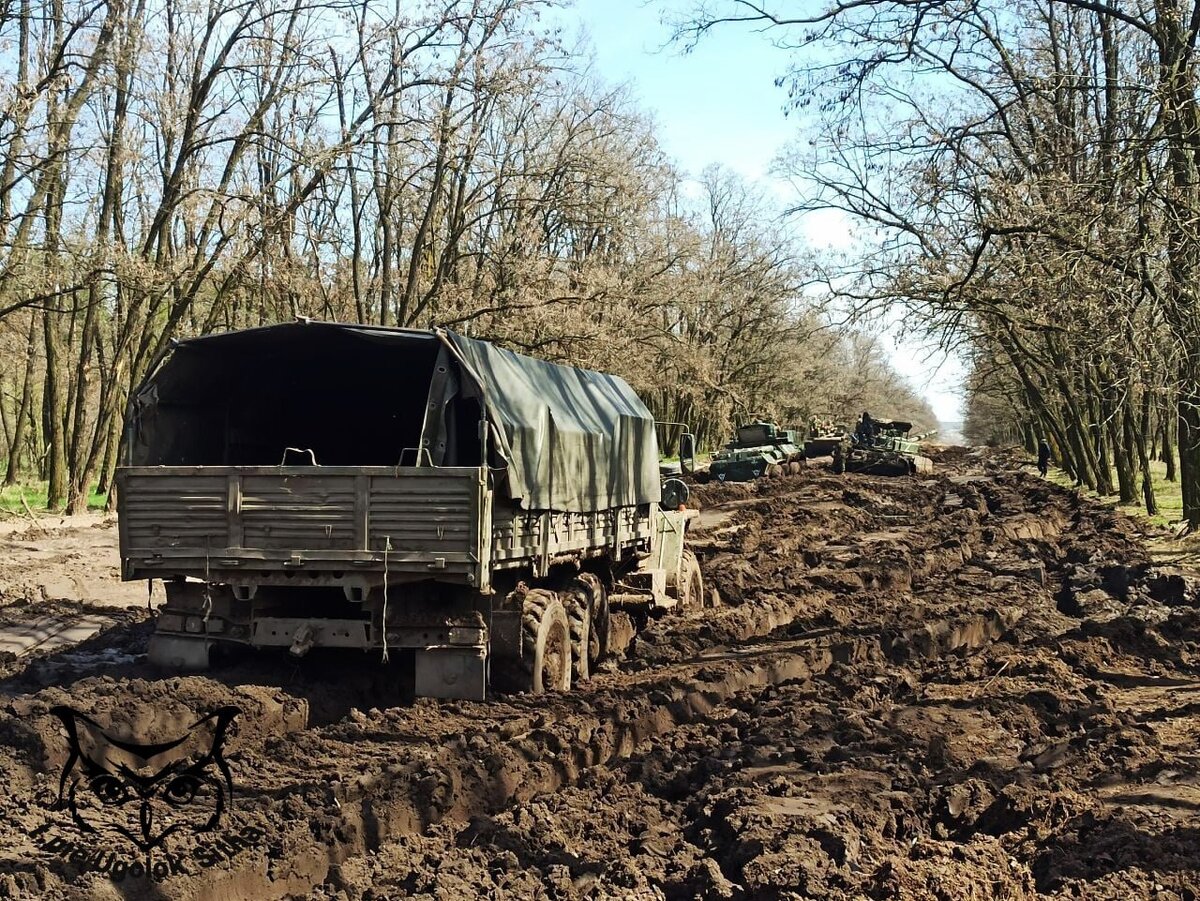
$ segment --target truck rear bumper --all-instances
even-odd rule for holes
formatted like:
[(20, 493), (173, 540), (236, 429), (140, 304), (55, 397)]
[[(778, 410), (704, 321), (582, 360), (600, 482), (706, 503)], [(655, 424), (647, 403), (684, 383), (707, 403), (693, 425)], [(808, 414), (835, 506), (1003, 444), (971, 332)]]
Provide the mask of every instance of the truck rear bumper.
[[(489, 657), (486, 646), (464, 645), (439, 645), (415, 647), (388, 643), (394, 649), (413, 650), (415, 694), (422, 697), (481, 701), (486, 699), (489, 671)], [(256, 633), (261, 640), (254, 642), (257, 647), (301, 647), (305, 652), (313, 646), (336, 647), (370, 647), (369, 643), (355, 644), (365, 624), (357, 621), (297, 620), (275, 619), (261, 624)], [(200, 672), (208, 669), (210, 650), (220, 642), (205, 635), (157, 631), (151, 638), (147, 654), (150, 664), (175, 672)]]
[(262, 617), (253, 621), (248, 643), (256, 647), (288, 647), (299, 656), (312, 647), (371, 648), (370, 624), (364, 621), (347, 619)]
[[(314, 647), (372, 649), (383, 649), (383, 634), (366, 620), (319, 617), (255, 617), (249, 625), (231, 623), (218, 616), (210, 616), (207, 622), (197, 613), (166, 608), (159, 615), (155, 634), (196, 640), (229, 641), (261, 648), (288, 647), (299, 656)], [(391, 648), (422, 649), (433, 647), (472, 648), (483, 649), (487, 646), (487, 630), (479, 625), (388, 626), (386, 645)]]

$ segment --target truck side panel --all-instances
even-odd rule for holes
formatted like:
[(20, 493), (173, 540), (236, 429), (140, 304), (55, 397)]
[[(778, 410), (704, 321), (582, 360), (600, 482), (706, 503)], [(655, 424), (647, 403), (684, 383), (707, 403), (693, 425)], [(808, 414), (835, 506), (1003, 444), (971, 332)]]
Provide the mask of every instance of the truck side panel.
[(592, 513), (497, 511), (492, 528), (492, 567), (499, 569), (532, 563), (535, 571), (540, 574), (551, 561), (558, 557), (569, 555), (593, 556), (607, 552), (617, 559), (630, 549), (648, 547), (651, 535), (651, 514), (649, 506), (644, 508), (624, 507)]

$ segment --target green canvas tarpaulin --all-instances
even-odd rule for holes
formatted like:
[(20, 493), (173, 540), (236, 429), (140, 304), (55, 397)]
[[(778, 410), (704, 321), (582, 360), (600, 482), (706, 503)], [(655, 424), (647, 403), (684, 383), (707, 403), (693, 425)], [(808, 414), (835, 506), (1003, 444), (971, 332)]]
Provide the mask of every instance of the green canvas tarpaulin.
[(321, 465), (480, 465), (479, 412), (487, 412), (489, 457), (499, 486), (524, 509), (584, 512), (659, 501), (658, 446), (652, 415), (626, 382), (616, 376), (542, 361), (453, 333), (314, 322), (298, 322), (205, 336), (178, 342), (142, 384), (132, 404), (129, 462), (142, 465), (260, 465), (303, 462), (299, 456), (286, 457), (288, 447), (303, 448)]
[(448, 332), (446, 336), (482, 389), (490, 421), (500, 426), (507, 446), (500, 451), (509, 464), (509, 490), (526, 508), (586, 511), (659, 501), (658, 451), (653, 416), (625, 381), (610, 374), (549, 363)]

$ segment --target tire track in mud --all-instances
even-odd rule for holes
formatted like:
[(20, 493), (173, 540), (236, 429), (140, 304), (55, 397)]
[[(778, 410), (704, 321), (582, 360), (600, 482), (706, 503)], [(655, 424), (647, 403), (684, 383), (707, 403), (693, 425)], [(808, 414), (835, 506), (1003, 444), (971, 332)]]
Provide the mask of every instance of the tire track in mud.
[[(388, 769), (369, 778), (339, 783), (337, 791), (322, 782), (292, 787), (291, 792), (327, 791), (328, 807), (338, 811), (321, 819), (318, 836), (307, 835), (309, 825), (298, 825), (289, 836), (272, 836), (272, 872), (265, 872), (256, 858), (211, 878), (211, 886), (163, 884), (171, 898), (280, 898), (320, 886), (331, 878), (331, 869), (354, 856), (379, 849), (386, 842), (421, 833), (442, 822), (465, 823), (477, 815), (493, 813), (576, 783), (587, 769), (615, 764), (680, 727), (701, 722), (740, 694), (819, 677), (836, 665), (876, 664), (894, 656), (932, 660), (948, 653), (974, 652), (999, 638), (1021, 618), (1022, 610), (1012, 608), (956, 621), (943, 621), (892, 635), (775, 639), (719, 653), (686, 667), (672, 666), (670, 672), (625, 686), (621, 692), (602, 689), (588, 697), (590, 713), (575, 711), (553, 722), (544, 709), (533, 717), (531, 728), (504, 737), (505, 727), (475, 730), (432, 750), (431, 760)], [(643, 698), (630, 701), (632, 692), (640, 692)], [(281, 881), (279, 873), (295, 874)]]
[[(240, 818), (263, 827), (269, 847), (241, 854), (196, 876), (164, 881), (161, 897), (198, 898), (302, 896), (336, 878), (335, 866), (401, 837), (421, 834), (438, 823), (463, 822), (574, 784), (586, 771), (618, 762), (684, 725), (700, 724), (739, 695), (811, 679), (839, 664), (865, 667), (901, 659), (915, 666), (951, 653), (969, 653), (994, 642), (1030, 611), (1019, 603), (983, 612), (948, 609), (945, 615), (923, 623), (928, 604), (905, 610), (913, 591), (925, 590), (972, 562), (984, 562), (979, 578), (1004, 578), (1005, 561), (980, 558), (976, 550), (986, 544), (1054, 540), (1068, 519), (1056, 514), (1013, 530), (984, 524), (1006, 518), (974, 490), (939, 479), (906, 483), (847, 483), (818, 477), (795, 489), (777, 482), (752, 503), (740, 504), (728, 522), (736, 531), (705, 548), (706, 576), (736, 605), (700, 619), (655, 621), (638, 641), (633, 658), (573, 695), (549, 699), (518, 698), (485, 705), (420, 703), (412, 710), (352, 715), (330, 726), (273, 737), (261, 732), (242, 748), (238, 772), (258, 775), (241, 800)], [(963, 508), (944, 512), (945, 498), (961, 495)], [(880, 604), (846, 603), (849, 590)], [(434, 729), (419, 722), (430, 713)]]

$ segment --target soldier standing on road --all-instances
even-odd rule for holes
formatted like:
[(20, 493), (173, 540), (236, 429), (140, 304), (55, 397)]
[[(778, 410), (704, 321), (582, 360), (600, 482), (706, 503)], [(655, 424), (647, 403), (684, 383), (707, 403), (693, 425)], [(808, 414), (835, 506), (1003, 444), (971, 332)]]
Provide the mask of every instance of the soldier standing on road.
[(1043, 478), (1047, 477), (1050, 458), (1051, 456), (1051, 449), (1047, 440), (1044, 437), (1039, 440), (1038, 451), (1038, 460), (1037, 464), (1039, 473)]

